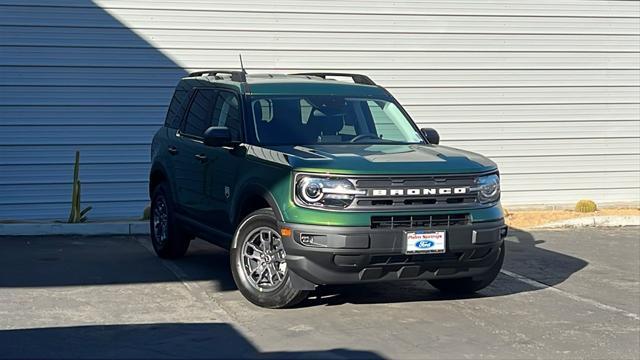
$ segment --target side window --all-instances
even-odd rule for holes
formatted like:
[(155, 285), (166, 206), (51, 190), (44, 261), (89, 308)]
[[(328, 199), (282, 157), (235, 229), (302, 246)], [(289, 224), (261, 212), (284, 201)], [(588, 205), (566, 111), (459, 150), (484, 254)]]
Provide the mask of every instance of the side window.
[(186, 134), (198, 137), (202, 137), (205, 130), (212, 125), (212, 120), (213, 102), (215, 97), (216, 91), (212, 89), (199, 89), (196, 93), (189, 109), (182, 131)]
[(168, 109), (165, 121), (165, 126), (176, 129), (180, 126), (180, 122), (183, 109), (182, 109), (188, 93), (184, 90), (176, 90), (173, 96)]
[(241, 141), (242, 127), (240, 105), (238, 97), (233, 93), (226, 91), (219, 91), (213, 109), (213, 113), (211, 126), (226, 126), (230, 131), (232, 140)]

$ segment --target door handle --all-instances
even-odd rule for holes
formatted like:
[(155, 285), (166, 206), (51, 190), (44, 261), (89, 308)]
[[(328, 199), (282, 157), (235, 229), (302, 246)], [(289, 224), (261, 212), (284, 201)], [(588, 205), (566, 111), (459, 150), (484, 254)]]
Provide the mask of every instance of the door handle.
[(193, 156), (201, 162), (205, 162), (207, 160), (207, 156), (203, 154), (197, 154)]
[(168, 152), (172, 155), (176, 155), (178, 152), (177, 148), (174, 146), (169, 146), (167, 149)]

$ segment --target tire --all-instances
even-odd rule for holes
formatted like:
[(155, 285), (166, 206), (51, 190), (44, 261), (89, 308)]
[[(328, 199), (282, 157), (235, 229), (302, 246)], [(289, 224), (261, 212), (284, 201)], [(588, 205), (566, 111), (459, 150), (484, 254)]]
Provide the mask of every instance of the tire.
[(471, 294), (485, 288), (491, 284), (498, 275), (503, 265), (505, 252), (505, 244), (503, 242), (499, 249), (500, 251), (498, 258), (494, 264), (486, 273), (476, 277), (453, 279), (429, 280), (429, 283), (434, 287), (443, 292), (447, 293), (464, 295), (465, 294)]
[(178, 223), (175, 214), (175, 209), (170, 192), (166, 183), (161, 183), (154, 189), (152, 197), (150, 213), (150, 235), (153, 247), (156, 253), (160, 258), (171, 259), (175, 259), (181, 257), (187, 252), (191, 238)]
[(309, 292), (294, 289), (284, 258), (284, 249), (281, 242), (276, 219), (271, 209), (260, 209), (247, 216), (241, 223), (236, 232), (230, 254), (231, 269), (235, 283), (244, 297), (255, 305), (267, 308), (281, 308), (293, 306), (304, 300)]

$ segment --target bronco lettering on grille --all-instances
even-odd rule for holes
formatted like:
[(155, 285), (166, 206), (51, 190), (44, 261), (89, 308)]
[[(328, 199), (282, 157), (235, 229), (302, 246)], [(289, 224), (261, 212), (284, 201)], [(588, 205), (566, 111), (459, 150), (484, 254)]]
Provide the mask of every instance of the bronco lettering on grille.
[(410, 189), (372, 189), (368, 192), (370, 196), (408, 196), (431, 195), (442, 195), (461, 194), (465, 194), (469, 192), (469, 187), (455, 187), (451, 188), (443, 187), (441, 188), (428, 188), (418, 189), (414, 188)]

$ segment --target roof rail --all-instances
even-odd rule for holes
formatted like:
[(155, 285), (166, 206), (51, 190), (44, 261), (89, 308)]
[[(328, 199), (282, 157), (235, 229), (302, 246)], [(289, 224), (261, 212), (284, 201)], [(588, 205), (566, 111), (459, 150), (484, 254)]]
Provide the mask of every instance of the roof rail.
[(231, 75), (231, 80), (239, 82), (246, 82), (246, 73), (242, 71), (219, 70), (201, 70), (203, 71), (198, 71), (190, 73), (188, 77), (195, 77), (202, 76), (206, 74), (214, 77), (220, 74), (227, 74)]
[(315, 72), (310, 72), (306, 73), (299, 73), (289, 74), (291, 75), (312, 76), (319, 77), (324, 79), (328, 76), (346, 77), (350, 77), (354, 83), (370, 85), (377, 85), (372, 79), (365, 75), (359, 74), (347, 73)]

